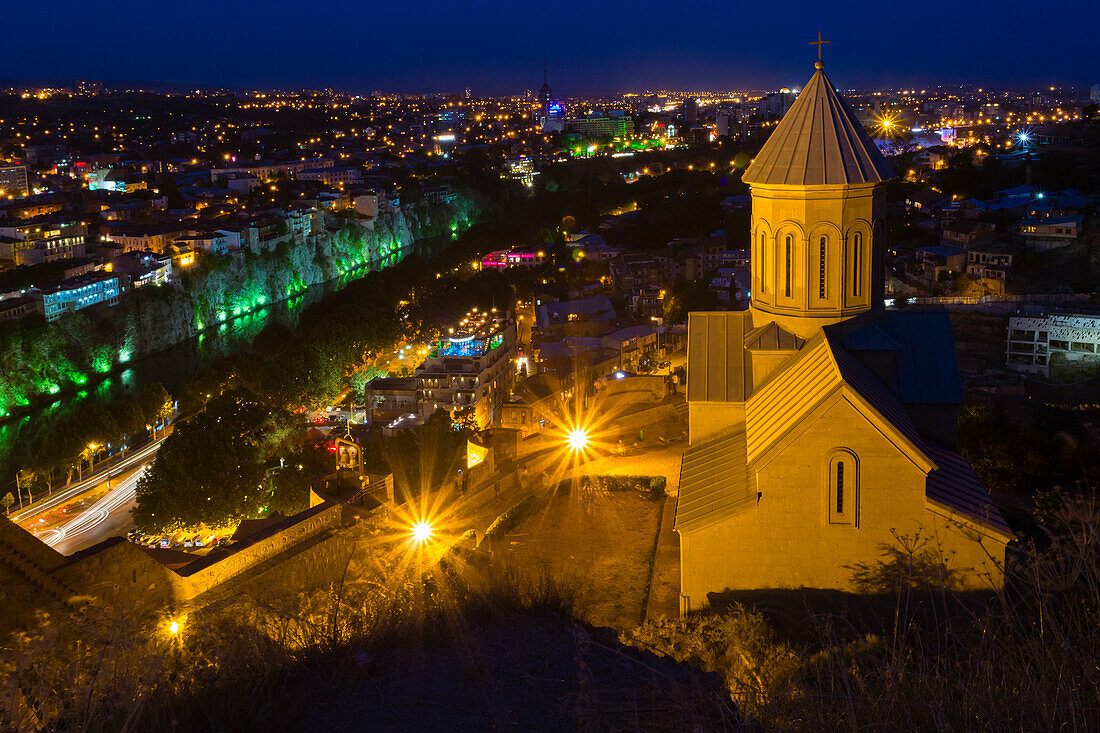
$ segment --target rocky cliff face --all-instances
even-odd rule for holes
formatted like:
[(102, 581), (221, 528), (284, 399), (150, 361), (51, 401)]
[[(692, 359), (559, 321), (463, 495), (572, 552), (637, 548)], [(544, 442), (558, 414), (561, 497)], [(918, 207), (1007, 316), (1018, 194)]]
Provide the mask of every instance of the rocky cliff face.
[(85, 313), (72, 314), (54, 323), (9, 323), (0, 334), (0, 358), (5, 367), (0, 375), (0, 419), (32, 401), (83, 384), (98, 373), (106, 373), (129, 361), (162, 350), (242, 314), (301, 293), (308, 288), (342, 277), (350, 280), (374, 270), (396, 264), (416, 242), (436, 237), (450, 236), (468, 227), (477, 217), (480, 207), (466, 196), (447, 203), (418, 202), (375, 220), (373, 228), (350, 223), (334, 232), (325, 230), (298, 241), (288, 238), (269, 251), (258, 254), (246, 251), (229, 257), (209, 258), (196, 274), (184, 273), (181, 285), (145, 289), (127, 295), (97, 323)]

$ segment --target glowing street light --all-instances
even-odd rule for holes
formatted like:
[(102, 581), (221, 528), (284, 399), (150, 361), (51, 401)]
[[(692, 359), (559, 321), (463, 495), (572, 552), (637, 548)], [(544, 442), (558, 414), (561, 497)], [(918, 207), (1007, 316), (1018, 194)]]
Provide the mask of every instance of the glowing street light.
[(586, 449), (591, 441), (587, 430), (581, 427), (576, 427), (569, 430), (566, 436), (567, 443), (573, 452), (580, 452)]
[(422, 545), (430, 541), (433, 535), (433, 529), (431, 523), (426, 520), (420, 520), (411, 527), (410, 535), (413, 543), (417, 545)]

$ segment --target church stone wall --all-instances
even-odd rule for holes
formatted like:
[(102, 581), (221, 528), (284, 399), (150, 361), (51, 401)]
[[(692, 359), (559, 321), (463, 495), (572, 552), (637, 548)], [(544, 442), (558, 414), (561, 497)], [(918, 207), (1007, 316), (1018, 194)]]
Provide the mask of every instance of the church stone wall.
[(944, 560), (948, 568), (956, 572), (956, 578), (964, 588), (979, 590), (1002, 588), (1004, 580), (1004, 566), (1006, 542), (1004, 538), (996, 537), (965, 519), (952, 515), (950, 511), (929, 507), (925, 513), (925, 528), (923, 536), (928, 536), (932, 544), (944, 548)]
[(695, 445), (705, 441), (721, 432), (725, 432), (740, 425), (744, 426), (746, 419), (744, 402), (719, 402), (700, 401), (688, 403), (689, 431), (689, 445)]
[[(925, 474), (843, 398), (778, 454), (758, 474), (759, 504), (725, 521), (681, 535), (682, 593), (688, 596), (690, 608), (697, 609), (706, 603), (706, 593), (741, 589), (810, 587), (853, 590), (851, 565), (880, 558), (882, 544), (896, 545), (893, 533), (912, 536), (923, 526), (922, 535), (943, 544), (942, 551), (954, 563), (979, 565), (979, 545), (941, 524), (935, 525), (925, 507)], [(858, 525), (829, 524), (827, 462), (835, 449), (847, 448), (858, 457), (859, 488)]]

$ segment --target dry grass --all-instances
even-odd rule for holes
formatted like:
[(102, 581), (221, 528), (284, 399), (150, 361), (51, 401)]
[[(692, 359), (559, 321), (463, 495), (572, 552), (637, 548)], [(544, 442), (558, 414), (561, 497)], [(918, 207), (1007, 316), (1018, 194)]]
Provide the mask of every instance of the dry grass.
[(882, 610), (872, 633), (849, 617), (828, 613), (809, 614), (801, 640), (782, 639), (764, 614), (739, 605), (723, 613), (693, 617), (688, 620), (647, 624), (633, 634), (636, 642), (723, 674), (734, 699), (766, 728), (776, 730), (1100, 730), (1100, 516), (1095, 505), (1079, 505), (1062, 511), (1062, 529), (1046, 549), (1021, 552), (1006, 590), (991, 597), (975, 598), (947, 590), (911, 587), (899, 590), (888, 608)]
[(593, 489), (579, 489), (562, 496), (557, 496), (540, 510), (519, 524), (494, 551), (494, 558), (518, 572), (554, 578), (570, 590), (584, 610), (584, 619), (593, 625), (627, 629), (638, 624), (643, 616), (645, 595), (652, 571), (654, 545), (659, 528), (662, 504), (633, 491), (600, 491)]
[(611, 631), (592, 628), (576, 620), (569, 591), (546, 579), (523, 577), (484, 566), (478, 557), (455, 553), (428, 569), (393, 566), (317, 592), (260, 599), (249, 595), (187, 619), (176, 637), (167, 632), (167, 619), (139, 619), (117, 610), (90, 608), (72, 618), (45, 619), (34, 633), (22, 635), (3, 655), (4, 674), (0, 689), (0, 728), (23, 730), (410, 730), (737, 730), (737, 716), (720, 680), (687, 665), (621, 644)]

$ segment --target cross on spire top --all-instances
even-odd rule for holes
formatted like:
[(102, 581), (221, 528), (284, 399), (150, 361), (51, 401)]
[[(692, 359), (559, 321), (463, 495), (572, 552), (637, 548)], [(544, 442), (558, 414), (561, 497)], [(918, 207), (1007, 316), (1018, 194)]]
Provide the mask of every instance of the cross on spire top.
[(810, 41), (810, 45), (817, 45), (818, 58), (814, 68), (823, 69), (822, 50), (822, 46), (831, 42), (822, 40), (822, 33), (819, 29), (818, 34), (818, 41)]

